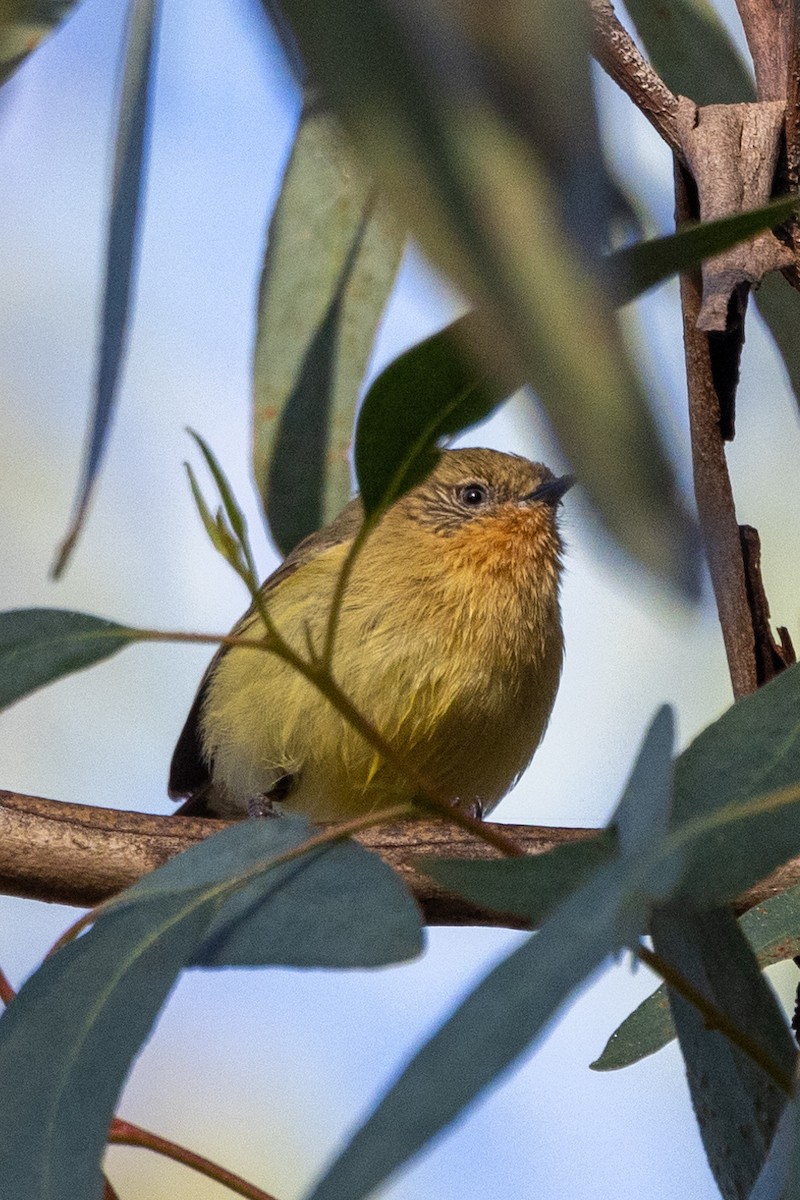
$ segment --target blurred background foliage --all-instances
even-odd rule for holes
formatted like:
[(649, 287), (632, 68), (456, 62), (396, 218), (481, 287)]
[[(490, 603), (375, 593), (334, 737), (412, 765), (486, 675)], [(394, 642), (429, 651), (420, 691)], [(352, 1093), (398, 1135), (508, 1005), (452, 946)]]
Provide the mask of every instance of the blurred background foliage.
[[(652, 709), (667, 699), (677, 706), (681, 745), (730, 703), (727, 671), (707, 583), (699, 607), (656, 578), (687, 582), (684, 511), (692, 505), (677, 285), (673, 279), (623, 309), (620, 334), (599, 294), (598, 257), (638, 229), (652, 236), (671, 230), (671, 157), (640, 115), (588, 61), (581, 6), (540, 4), (528, 38), (475, 5), (406, 8), (431, 60), (404, 59), (403, 23), (380, 25), (381, 6), (329, 5), (324, 23), (313, 4), (287, 3), (306, 58), (395, 206), (389, 217), (366, 177), (339, 195), (342, 150), (328, 111), (288, 62), (258, 0), (162, 0), (149, 97), (150, 153), (147, 177), (128, 176), (116, 121), (126, 13), (102, 0), (84, 0), (36, 54), (18, 62), (73, 5), (0, 3), (0, 70), (10, 74), (0, 94), (0, 356), (3, 573), (0, 606), (59, 605), (142, 625), (224, 631), (245, 604), (244, 593), (206, 544), (181, 473), (189, 424), (210, 440), (234, 481), (255, 533), (265, 496), (276, 540), (286, 548), (304, 531), (295, 521), (327, 519), (351, 484), (345, 451), (361, 367), (371, 381), (394, 357), (464, 312), (464, 293), (481, 302), (483, 327), (471, 348), (498, 370), (536, 381), (538, 402), (523, 392), (462, 439), (577, 468), (586, 489), (566, 502), (565, 673), (549, 733), (528, 774), (500, 810), (501, 820), (597, 825), (611, 812)], [(240, 971), (184, 977), (126, 1091), (120, 1113), (215, 1156), (283, 1197), (300, 1193), (417, 1042), (518, 935), (498, 931), (430, 930), (428, 954), (412, 966), (355, 974)], [(385, 1194), (474, 1197), (490, 1194), (671, 1195), (691, 1177), (695, 1196), (716, 1195), (694, 1127), (676, 1045), (613, 1077), (588, 1072), (608, 1033), (653, 986), (645, 973), (608, 968), (533, 1056)], [(208, 653), (182, 647), (142, 647), (32, 698), (3, 717), (0, 786), (64, 799), (164, 812), (168, 757)], [(797, 499), (797, 410), (771, 337), (751, 314), (731, 463), (739, 517), (760, 529), (767, 591), (776, 620), (798, 630)], [(99, 321), (110, 311), (105, 258), (112, 174), (146, 202), (121, 233), (139, 260), (128, 352), (90, 519), (61, 582), (46, 577), (70, 510), (96, 385)], [(70, 918), (67, 912), (3, 897), (3, 965), (18, 983)], [(110, 1171), (124, 1196), (217, 1195), (215, 1187), (139, 1151), (112, 1150)], [(492, 69), (476, 88), (466, 50), (451, 34), (458, 18), (493, 64), (518, 62), (514, 89)], [(731, 4), (717, 4), (722, 39), (742, 45)], [(374, 48), (371, 73), (355, 70), (364, 40)], [(431, 102), (431, 61), (449, 103)], [(262, 573), (277, 561), (265, 538), (258, 540)], [(418, 240), (403, 252), (398, 223), (410, 222)], [(347, 338), (348, 356), (333, 353), (331, 330)], [(324, 273), (313, 249), (329, 236)], [(135, 142), (137, 84), (128, 93)], [(421, 79), (413, 94), (401, 85), (411, 70)]]

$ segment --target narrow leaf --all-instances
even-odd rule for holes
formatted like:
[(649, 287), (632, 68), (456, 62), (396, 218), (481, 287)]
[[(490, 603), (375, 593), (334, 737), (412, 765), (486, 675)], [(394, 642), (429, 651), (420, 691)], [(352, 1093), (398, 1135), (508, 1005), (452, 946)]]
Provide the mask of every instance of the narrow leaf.
[(397, 874), (373, 853), (349, 840), (325, 844), (292, 860), (263, 871), (268, 862), (294, 851), (319, 832), (301, 816), (287, 815), (279, 819), (236, 824), (191, 848), (139, 881), (115, 900), (115, 909), (161, 897), (168, 900), (202, 887), (211, 891), (233, 876), (248, 870), (254, 877), (225, 898), (212, 921), (201, 949), (190, 960), (197, 966), (285, 965), (301, 967), (368, 967), (403, 961), (418, 955), (422, 948), (421, 913)]
[(187, 463), (184, 464), (187, 473), (194, 502), (209, 540), (222, 557), (229, 561), (230, 541), (226, 541), (218, 523), (208, 506), (203, 495), (191, 464)]
[[(610, 1037), (601, 1055), (591, 1066), (597, 1070), (614, 1070), (628, 1066), (658, 1051), (676, 1036), (669, 1008), (666, 987), (662, 985), (638, 1006)], [(761, 968), (800, 956), (800, 885), (778, 894), (749, 910), (740, 919), (739, 924)]]
[(0, 612), (0, 709), (63, 676), (85, 668), (110, 656), (139, 638), (138, 631), (86, 614), (55, 609), (25, 609)]
[(241, 508), (236, 500), (229, 482), (212, 451), (204, 439), (193, 430), (186, 430), (199, 447), (208, 466), (219, 492), (230, 527), (242, 545), (246, 545), (248, 540), (246, 519)]
[(414, 859), (414, 866), (428, 875), (447, 890), (457, 892), (473, 903), (500, 912), (528, 918), (534, 926), (541, 924), (553, 908), (586, 883), (595, 870), (606, 864), (616, 851), (616, 839), (610, 833), (557, 846), (546, 853), (498, 861), (430, 858)]
[[(696, 738), (676, 761), (673, 830), (682, 825), (692, 840), (692, 877), (685, 882), (696, 901), (716, 902), (734, 897), (800, 849), (800, 813), (792, 790), (800, 787), (800, 664), (790, 667), (751, 696), (742, 698)], [(700, 827), (689, 821), (702, 819), (702, 839), (691, 831)]]
[[(706, 1026), (703, 1014), (670, 987), (670, 1002), (681, 1042), (692, 1099), (708, 1161), (725, 1200), (745, 1200), (762, 1169), (787, 1096), (755, 1062), (721, 1033)], [(796, 1056), (791, 1034), (775, 997), (760, 972), (755, 959), (730, 910), (698, 912), (675, 906), (656, 912), (650, 925), (655, 950), (758, 1045), (767, 1060), (791, 1082)]]
[[(694, 594), (697, 589), (697, 564), (691, 527), (676, 496), (674, 478), (609, 304), (590, 268), (604, 246), (576, 242), (565, 196), (548, 168), (559, 147), (533, 141), (534, 130), (510, 126), (502, 109), (476, 85), (487, 62), (454, 21), (449, 53), (435, 54), (437, 30), (400, 21), (398, 12), (384, 0), (349, 0), (321, 8), (310, 0), (288, 0), (284, 6), (309, 69), (323, 86), (386, 195), (434, 263), (482, 308), (482, 334), (471, 349), (486, 365), (486, 375), (526, 381), (537, 391), (565, 453), (611, 535), (633, 558)], [(544, 5), (528, 5), (529, 37), (546, 45), (552, 35)], [(576, 70), (589, 71), (585, 47), (579, 37), (560, 44), (560, 65), (566, 53)], [(464, 71), (456, 49), (477, 59), (477, 71)], [(543, 111), (554, 96), (541, 95)]]
[(581, 891), (574, 894), (555, 910), (540, 931), (491, 971), (420, 1050), (311, 1193), (312, 1200), (360, 1200), (420, 1150), (516, 1061), (576, 988), (609, 954), (639, 935), (647, 918), (643, 910), (629, 899), (626, 868), (617, 861), (599, 869)]
[(475, 336), (478, 317), (470, 313), (398, 356), (373, 382), (364, 400), (356, 427), (355, 462), (358, 484), (367, 516), (383, 510), (429, 474), (438, 458), (437, 443), (441, 438), (454, 435), (485, 418), (509, 394), (508, 387), (470, 359), (465, 348)]
[(667, 831), (671, 807), (673, 778), (672, 757), (674, 738), (674, 716), (671, 707), (665, 705), (658, 710), (647, 733), (622, 797), (611, 820), (611, 825), (618, 833), (621, 853), (630, 855), (648, 852)]
[(80, 533), (105, 450), (117, 395), (118, 382), (123, 362), (138, 258), (141, 202), (144, 190), (149, 138), (149, 111), (155, 71), (156, 0), (130, 0), (125, 69), (121, 92), (107, 247), (105, 289), (101, 322), (101, 335), (95, 395), (95, 407), (71, 523), (56, 558), (52, 574), (57, 578), (64, 569)]
[(208, 911), (186, 898), (183, 909), (175, 907), (165, 914), (161, 902), (151, 902), (101, 920), (90, 932), (41, 965), (0, 1019), (0, 1194), (11, 1200), (99, 1200), (102, 1192), (101, 1161), (109, 1125), (123, 1081), (189, 954), (201, 939), (208, 922)]
[(405, 239), (403, 230), (378, 200), (374, 186), (354, 161), (335, 116), (310, 98), (304, 109), (269, 232), (260, 292), (258, 327), (254, 363), (254, 472), (273, 537), (283, 554), (288, 554), (300, 540), (335, 517), (351, 494), (349, 454), (356, 408), (376, 329), (395, 278)]
[(139, 882), (101, 916), (90, 931), (45, 962), (21, 990), (0, 1021), (0, 1195), (11, 1200), (66, 1200), (99, 1198), (102, 1185), (100, 1162), (111, 1116), (126, 1075), (180, 970), (191, 964), (378, 965), (419, 953), (421, 915), (393, 872), (376, 855), (346, 843), (324, 845), (291, 860), (312, 833), (309, 824), (298, 817), (277, 821), (243, 822), (212, 837)]
[(768, 1156), (748, 1200), (800, 1200), (800, 1105), (794, 1097), (786, 1106)]
[(0, 84), (10, 77), (27, 56), (50, 34), (57, 25), (67, 17), (75, 6), (75, 0), (0, 0)]
[(654, 66), (673, 92), (691, 98), (698, 104), (713, 104), (746, 102), (756, 99), (753, 79), (713, 5), (706, 0), (631, 0), (626, 6)]
[(662, 985), (635, 1009), (610, 1036), (600, 1056), (590, 1064), (591, 1069), (598, 1071), (611, 1071), (629, 1066), (656, 1052), (677, 1036), (669, 1004), (666, 986)]
[[(798, 197), (792, 196), (779, 199), (761, 208), (740, 213), (714, 221), (684, 226), (674, 234), (633, 245), (608, 256), (606, 260), (611, 289), (618, 304), (625, 304), (663, 280), (735, 245), (766, 229), (772, 229), (792, 215), (798, 205)], [(783, 290), (791, 290), (783, 283)]]

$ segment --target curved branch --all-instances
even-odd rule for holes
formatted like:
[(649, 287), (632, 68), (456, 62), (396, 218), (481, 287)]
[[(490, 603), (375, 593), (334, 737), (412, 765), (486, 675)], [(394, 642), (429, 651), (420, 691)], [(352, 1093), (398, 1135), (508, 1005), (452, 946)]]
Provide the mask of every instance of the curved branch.
[[(83, 907), (91, 907), (135, 882), (138, 878), (221, 828), (224, 822), (196, 818), (161, 816), (67, 803), (0, 790), (0, 893)], [(522, 929), (527, 925), (518, 916), (491, 912), (443, 890), (412, 867), (413, 860), (419, 856), (461, 857), (474, 860), (497, 857), (495, 850), (466, 831), (429, 819), (377, 827), (358, 835), (357, 841), (377, 853), (403, 877), (423, 910), (428, 925), (483, 925)], [(565, 843), (592, 836), (600, 830), (581, 828), (501, 825), (502, 832), (512, 837), (527, 854), (539, 854)], [(800, 858), (791, 860), (741, 897), (735, 908), (741, 912), (800, 882)]]
[(599, 64), (627, 95), (653, 126), (681, 162), (686, 163), (676, 119), (678, 100), (654, 69), (643, 57), (630, 35), (617, 18), (610, 0), (590, 0), (592, 31), (592, 51)]

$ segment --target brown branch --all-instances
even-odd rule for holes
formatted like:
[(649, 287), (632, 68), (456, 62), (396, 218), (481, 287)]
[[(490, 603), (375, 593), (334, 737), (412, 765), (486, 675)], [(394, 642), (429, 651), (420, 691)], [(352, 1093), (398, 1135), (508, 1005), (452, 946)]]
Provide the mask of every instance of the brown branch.
[(676, 121), (678, 100), (653, 68), (642, 56), (630, 35), (617, 18), (610, 0), (590, 0), (592, 28), (592, 51), (599, 64), (630, 98), (681, 161), (685, 161)]
[[(757, 208), (767, 203), (772, 193), (782, 134), (785, 105), (783, 101), (773, 102), (696, 106), (693, 101), (680, 96), (677, 109), (677, 127), (698, 194), (699, 217), (703, 222), (716, 220), (731, 214)], [(703, 301), (697, 322), (701, 330), (723, 332), (727, 330), (731, 297), (741, 285), (757, 285), (766, 273), (794, 266), (794, 253), (770, 231), (765, 231), (742, 243), (707, 259), (702, 263)]]
[[(138, 878), (223, 827), (224, 822), (193, 818), (159, 816), (67, 803), (0, 790), (0, 893), (79, 906), (92, 906), (135, 882)], [(357, 835), (360, 842), (377, 853), (402, 876), (420, 904), (428, 924), (469, 925), (526, 928), (528, 924), (517, 915), (491, 913), (443, 890), (411, 866), (417, 857), (458, 857), (472, 860), (498, 857), (496, 851), (466, 831), (436, 821), (421, 820), (377, 827)], [(527, 854), (539, 854), (563, 844), (599, 834), (597, 829), (502, 825)], [(800, 882), (800, 858), (790, 861), (741, 897), (736, 907), (741, 912)]]
[[(695, 494), (734, 694), (737, 698), (757, 689), (754, 628), (748, 600), (739, 531), (724, 449), (724, 432), (732, 436), (734, 396), (738, 377), (738, 363), (743, 337), (743, 311), (739, 326), (724, 334), (707, 334), (696, 327), (702, 303), (702, 281), (698, 269), (681, 275), (681, 297)], [(690, 182), (682, 168), (676, 164), (676, 224), (696, 217)], [(745, 303), (747, 299), (737, 295), (735, 302)]]
[(735, 0), (754, 66), (759, 101), (785, 101), (787, 90), (787, 75), (794, 4), (791, 0)]
[(739, 528), (743, 555), (747, 593), (754, 624), (757, 678), (758, 686), (769, 681), (782, 670), (796, 661), (795, 652), (789, 632), (785, 627), (778, 627), (776, 639), (770, 624), (770, 610), (761, 575), (761, 547), (757, 529), (743, 524)]

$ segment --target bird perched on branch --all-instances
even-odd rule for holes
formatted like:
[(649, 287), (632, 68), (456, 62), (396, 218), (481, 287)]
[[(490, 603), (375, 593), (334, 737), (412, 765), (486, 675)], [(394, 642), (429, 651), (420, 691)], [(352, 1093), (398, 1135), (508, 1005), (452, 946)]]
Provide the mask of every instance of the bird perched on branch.
[[(330, 669), (337, 686), (436, 795), (478, 813), (488, 813), (514, 784), (538, 746), (550, 716), (562, 667), (563, 645), (559, 599), (562, 545), (557, 526), (557, 507), (573, 481), (524, 458), (484, 449), (444, 451), (430, 476), (389, 508), (366, 538), (354, 560), (341, 605)], [(169, 785), (172, 798), (190, 797), (179, 811), (195, 815), (236, 817), (255, 811), (300, 812), (317, 821), (337, 821), (415, 798), (420, 788), (376, 751), (316, 687), (276, 654), (250, 648), (222, 646), (208, 667), (173, 755)], [(303, 541), (261, 587), (262, 604), (280, 634), (299, 655), (322, 657), (331, 603), (344, 560), (362, 523), (362, 506), (357, 498), (328, 526)], [(266, 636), (263, 621), (255, 604), (234, 628), (235, 635), (253, 639)]]

